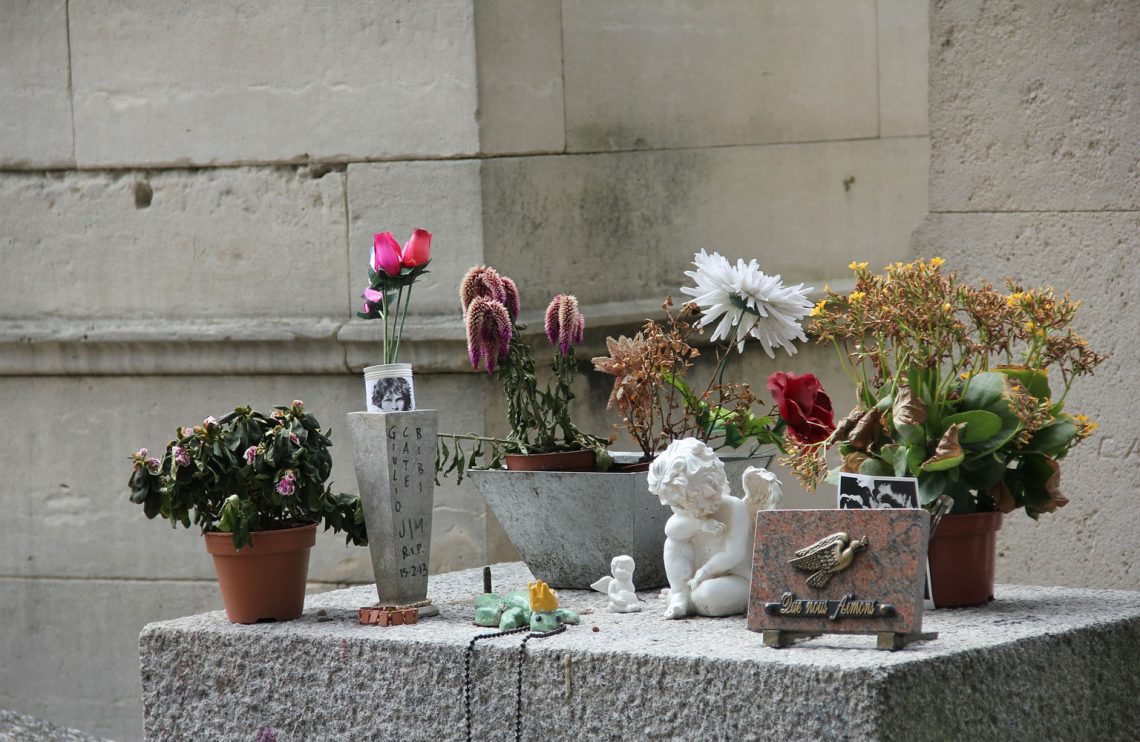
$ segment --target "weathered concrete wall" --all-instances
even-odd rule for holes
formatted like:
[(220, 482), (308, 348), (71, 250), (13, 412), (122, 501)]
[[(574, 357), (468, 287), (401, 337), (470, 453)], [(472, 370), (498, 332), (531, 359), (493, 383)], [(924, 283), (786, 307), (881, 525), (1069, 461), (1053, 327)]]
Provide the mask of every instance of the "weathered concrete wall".
[(1052, 285), (1084, 301), (1076, 326), (1096, 350), (1111, 354), (1092, 379), (1079, 379), (1065, 405), (1098, 421), (1100, 430), (1062, 462), (1062, 487), (1071, 504), (1037, 523), (1019, 514), (1007, 517), (999, 539), (998, 579), (1012, 582), (1140, 589), (1139, 511), (1135, 493), (1140, 489), (1140, 392), (1137, 297), (1140, 291), (1140, 68), (1140, 7), (1128, 0), (1071, 3), (1060, 0), (1029, 4), (1011, 2), (935, 4), (931, 17), (930, 58), (931, 180), (930, 214), (914, 239), (919, 254), (940, 255), (967, 276), (999, 283), (1008, 275), (1031, 285)]
[[(433, 268), (416, 290), (401, 357), (416, 364), (420, 405), (441, 409), (441, 430), (477, 431), (502, 425), (499, 394), (484, 374), (468, 373), (454, 287), (467, 266), (487, 261), (519, 280), (528, 312), (540, 311), (554, 291), (576, 291), (584, 300), (590, 331), (586, 356), (602, 351), (605, 334), (629, 333), (681, 284), (691, 254), (702, 247), (748, 258), (794, 282), (836, 282), (853, 254), (880, 261), (899, 258), (926, 210), (926, 9), (922, 3), (773, 0), (694, 3), (472, 0), (309, 3), (283, 0), (237, 9), (225, 2), (177, 4), (0, 0), (0, 472), (0, 615), (15, 617), (0, 629), (0, 705), (110, 737), (132, 740), (141, 734), (135, 639), (146, 622), (218, 607), (210, 566), (195, 534), (148, 522), (126, 501), (127, 455), (141, 445), (159, 449), (174, 428), (247, 402), (261, 407), (300, 397), (334, 433), (335, 487), (355, 489), (342, 415), (361, 408), (359, 368), (375, 361), (379, 327), (354, 319), (372, 232), (425, 226), (435, 233)], [(467, 483), (438, 490), (431, 569), (445, 572), (514, 553)], [(366, 554), (327, 534), (320, 538), (311, 574), (314, 589), (371, 580)], [(845, 403), (846, 389), (826, 350), (806, 349), (791, 362), (745, 357), (741, 377), (758, 386), (775, 367), (820, 372)], [(577, 409), (586, 426), (603, 433), (614, 419), (602, 409), (610, 380), (586, 377)]]

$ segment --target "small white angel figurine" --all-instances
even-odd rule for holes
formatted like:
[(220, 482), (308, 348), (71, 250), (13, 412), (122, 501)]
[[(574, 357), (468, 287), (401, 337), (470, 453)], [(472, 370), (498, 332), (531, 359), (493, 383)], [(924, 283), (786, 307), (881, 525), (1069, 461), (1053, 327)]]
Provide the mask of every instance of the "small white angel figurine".
[(665, 526), (664, 564), (670, 588), (662, 593), (666, 603), (665, 618), (674, 619), (688, 615), (725, 616), (743, 613), (747, 606), (751, 574), (756, 511), (775, 508), (782, 497), (778, 479), (765, 469), (750, 466), (742, 476), (745, 499), (731, 496), (723, 464), (712, 449), (698, 439), (688, 438), (675, 441), (653, 461), (648, 476), (649, 490), (674, 511)]
[(611, 570), (612, 576), (604, 576), (592, 584), (591, 588), (597, 591), (606, 593), (609, 600), (607, 607), (608, 612), (625, 613), (639, 612), (641, 609), (632, 580), (635, 564), (634, 559), (627, 555), (618, 555), (611, 560)]

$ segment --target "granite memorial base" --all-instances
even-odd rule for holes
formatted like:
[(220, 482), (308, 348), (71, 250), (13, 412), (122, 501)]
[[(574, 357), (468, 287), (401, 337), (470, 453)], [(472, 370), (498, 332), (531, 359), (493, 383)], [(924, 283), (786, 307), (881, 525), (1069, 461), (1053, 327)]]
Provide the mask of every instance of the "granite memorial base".
[[(528, 739), (817, 739), (906, 740), (961, 739), (1133, 739), (1140, 722), (1140, 593), (1001, 585), (993, 603), (980, 608), (931, 610), (923, 623), (940, 638), (887, 654), (868, 647), (866, 637), (825, 635), (781, 650), (764, 647), (761, 635), (747, 630), (745, 617), (663, 620), (656, 593), (643, 593), (645, 611), (634, 614), (606, 613), (604, 593), (561, 590), (560, 604), (582, 613), (582, 623), (558, 635), (529, 641), (524, 665), (522, 732)], [(374, 598), (370, 584), (309, 597), (302, 619), (281, 624), (231, 625), (221, 611), (148, 625), (139, 639), (146, 739), (252, 740), (263, 727), (274, 731), (278, 741), (374, 739), (441, 740), (465, 739), (464, 655), (471, 638), (488, 631), (473, 625), (474, 599), (483, 589), (481, 569), (432, 576), (429, 588), (441, 615), (417, 624), (382, 628), (359, 624), (358, 609)], [(505, 739), (514, 734), (520, 634), (479, 641), (470, 664), (472, 738)], [(522, 564), (496, 565), (493, 585), (498, 592), (522, 588), (532, 577)]]

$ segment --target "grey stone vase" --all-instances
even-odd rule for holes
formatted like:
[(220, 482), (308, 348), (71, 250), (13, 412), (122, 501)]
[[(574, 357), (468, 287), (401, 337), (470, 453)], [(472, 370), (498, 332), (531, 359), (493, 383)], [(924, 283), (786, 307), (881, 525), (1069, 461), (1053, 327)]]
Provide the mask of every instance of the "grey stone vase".
[(355, 412), (347, 413), (347, 425), (353, 443), (356, 474), (363, 508), (379, 602), (383, 605), (405, 605), (421, 601), (427, 597), (428, 574), (434, 493), (434, 467), (438, 417), (436, 410), (383, 413)]
[[(663, 562), (664, 524), (672, 512), (648, 491), (647, 472), (533, 472), (500, 470), (470, 470), (469, 476), (533, 574), (555, 588), (586, 589), (600, 577), (610, 574), (610, 559), (623, 553), (633, 557), (636, 564), (633, 580), (636, 588), (643, 591), (668, 584)], [(740, 477), (747, 466), (768, 466), (773, 455), (766, 453), (753, 457), (722, 455), (733, 496), (743, 496)], [(615, 454), (615, 462), (636, 460), (638, 454)]]

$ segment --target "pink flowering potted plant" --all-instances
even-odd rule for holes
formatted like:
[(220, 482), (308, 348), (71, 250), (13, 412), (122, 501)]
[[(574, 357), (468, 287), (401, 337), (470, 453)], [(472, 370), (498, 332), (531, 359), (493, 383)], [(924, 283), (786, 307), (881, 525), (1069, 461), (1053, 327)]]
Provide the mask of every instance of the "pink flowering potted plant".
[(351, 494), (333, 494), (327, 483), (332, 467), (329, 435), (298, 399), (287, 406), (276, 407), (269, 416), (242, 406), (222, 418), (207, 417), (200, 426), (180, 427), (161, 458), (150, 456), (145, 447), (132, 455), (133, 469), (129, 482), (132, 502), (143, 506), (146, 518), (163, 517), (175, 527), (197, 525), (202, 529), (208, 552), (212, 554), (226, 612), (232, 623), (253, 623), (263, 619), (290, 620), (302, 614), (309, 550), (314, 545), (317, 525), (346, 534), (347, 541), (362, 546), (367, 539), (359, 498)]
[(427, 230), (416, 228), (402, 248), (390, 232), (375, 234), (368, 271), (369, 285), (362, 294), (364, 302), (357, 316), (363, 319), (381, 319), (383, 324), (382, 345), (382, 363), (365, 368), (366, 410), (372, 412), (410, 411), (416, 408), (411, 364), (397, 362), (402, 334), (410, 302), (412, 284), (426, 272), (431, 259), (430, 250), (432, 235)]

